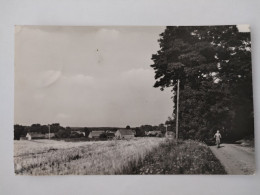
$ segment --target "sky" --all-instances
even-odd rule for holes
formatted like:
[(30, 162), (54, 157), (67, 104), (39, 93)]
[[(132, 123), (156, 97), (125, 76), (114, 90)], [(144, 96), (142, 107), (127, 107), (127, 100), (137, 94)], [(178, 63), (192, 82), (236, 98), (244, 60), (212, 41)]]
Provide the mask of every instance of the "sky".
[[(59, 123), (64, 126), (83, 127), (124, 127), (128, 125), (135, 127), (146, 124), (157, 125), (165, 122), (168, 117), (172, 115), (173, 105), (170, 89), (163, 91), (153, 87), (155, 82), (154, 71), (150, 66), (153, 62), (150, 57), (160, 49), (158, 41), (160, 33), (164, 31), (165, 27), (110, 27), (102, 26), (98, 27), (48, 26), (16, 26), (15, 31), (15, 113), (14, 120), (15, 124), (30, 125), (36, 123), (44, 124)], [(248, 25), (238, 25), (239, 32), (247, 32), (251, 30)]]
[(64, 126), (83, 127), (124, 127), (128, 125), (134, 127), (147, 124), (156, 125), (165, 122), (168, 117), (172, 115), (173, 104), (170, 89), (161, 92), (159, 88), (152, 88), (155, 82), (154, 71), (150, 66), (153, 62), (150, 57), (160, 49), (158, 41), (160, 33), (164, 31), (165, 27), (79, 27), (45, 26), (16, 26), (15, 31), (15, 115), (14, 120), (15, 124), (28, 125), (36, 123), (44, 124), (59, 123)]

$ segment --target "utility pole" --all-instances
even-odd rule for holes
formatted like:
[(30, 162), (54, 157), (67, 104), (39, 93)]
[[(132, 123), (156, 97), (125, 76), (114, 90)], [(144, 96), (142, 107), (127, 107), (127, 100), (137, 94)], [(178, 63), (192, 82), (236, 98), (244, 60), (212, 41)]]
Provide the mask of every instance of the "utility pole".
[(178, 141), (178, 134), (179, 120), (179, 89), (180, 81), (178, 78), (177, 85), (177, 98), (176, 113), (176, 141)]
[(49, 141), (50, 139), (50, 125), (48, 123), (49, 135)]

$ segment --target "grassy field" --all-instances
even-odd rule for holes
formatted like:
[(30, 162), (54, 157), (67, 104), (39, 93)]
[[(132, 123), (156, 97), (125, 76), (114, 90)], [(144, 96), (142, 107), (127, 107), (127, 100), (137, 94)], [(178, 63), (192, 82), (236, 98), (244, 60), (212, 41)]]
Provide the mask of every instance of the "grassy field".
[(137, 138), (129, 140), (93, 141), (75, 142), (69, 142), (53, 140), (14, 141), (14, 157), (15, 173), (18, 175), (65, 175), (76, 174), (80, 175), (117, 174), (224, 174), (226, 173), (223, 167), (210, 150), (207, 145), (199, 142), (188, 140), (177, 143), (172, 140), (164, 138)]
[(122, 174), (131, 172), (133, 168), (138, 166), (149, 153), (160, 145), (166, 139), (162, 138), (137, 138), (130, 140), (120, 140), (89, 142), (70, 142), (51, 140), (39, 140), (25, 141), (27, 140), (14, 141), (14, 163), (15, 173), (18, 175), (62, 175), (77, 174), (81, 175), (98, 174)]

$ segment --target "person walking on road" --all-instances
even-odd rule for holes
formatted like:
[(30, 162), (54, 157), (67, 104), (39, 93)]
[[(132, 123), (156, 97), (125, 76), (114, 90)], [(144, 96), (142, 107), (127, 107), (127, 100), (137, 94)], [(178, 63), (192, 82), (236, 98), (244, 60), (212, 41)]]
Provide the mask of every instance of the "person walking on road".
[(216, 143), (218, 149), (220, 146), (220, 139), (222, 138), (220, 132), (219, 134), (219, 130), (217, 130), (216, 135), (215, 133), (214, 138), (216, 138)]

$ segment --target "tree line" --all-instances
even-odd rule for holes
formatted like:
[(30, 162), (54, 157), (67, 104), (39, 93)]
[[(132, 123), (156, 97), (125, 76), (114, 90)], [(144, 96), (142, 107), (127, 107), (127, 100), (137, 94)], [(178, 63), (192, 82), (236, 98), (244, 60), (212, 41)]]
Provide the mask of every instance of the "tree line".
[[(26, 126), (20, 125), (18, 124), (14, 125), (14, 139), (19, 141), (20, 137), (25, 137), (28, 132), (32, 132), (42, 134), (48, 134), (50, 129), (50, 133), (54, 133), (56, 138), (76, 138), (81, 137), (84, 135), (77, 132), (70, 127), (64, 127), (62, 126), (58, 123), (54, 123), (50, 125), (33, 124), (30, 126)], [(88, 136), (90, 132), (90, 131), (86, 126), (84, 129), (83, 127), (80, 131), (85, 133), (85, 136)]]
[[(89, 133), (92, 131), (110, 131), (114, 132), (120, 128), (112, 127), (64, 127), (59, 124), (59, 123), (55, 123), (48, 126), (49, 125), (33, 124), (30, 126), (25, 126), (17, 124), (14, 125), (14, 139), (19, 141), (20, 137), (25, 137), (28, 132), (33, 132), (41, 134), (45, 134), (49, 133), (49, 127), (50, 129), (50, 133), (54, 133), (55, 134), (55, 138), (75, 138), (84, 137), (82, 136), (88, 137)], [(163, 123), (158, 125), (159, 126), (145, 125), (141, 125), (140, 127), (136, 127), (132, 128), (128, 125), (127, 124), (126, 129), (130, 129), (135, 130), (137, 138), (138, 137), (142, 137), (146, 135), (145, 131), (146, 132), (151, 131), (160, 131), (165, 134), (166, 128)], [(106, 138), (106, 134), (100, 136), (103, 138)], [(79, 132), (84, 132), (85, 135), (78, 133)]]
[(230, 141), (254, 134), (253, 100), (252, 83), (251, 50), (250, 32), (239, 32), (237, 26), (227, 26), (213, 26), (187, 27), (179, 26), (175, 27), (171, 26), (167, 27), (164, 32), (160, 34), (160, 38), (158, 41), (160, 45), (160, 49), (156, 54), (152, 55), (153, 64), (151, 66), (155, 72), (155, 82), (154, 87), (163, 90), (166, 88), (171, 88), (173, 93), (172, 98), (174, 103), (173, 112), (173, 118), (167, 122), (175, 125), (176, 86), (177, 80), (180, 80), (179, 124), (180, 136), (185, 139), (196, 139), (203, 140), (211, 138), (216, 130), (220, 130), (223, 136)]

